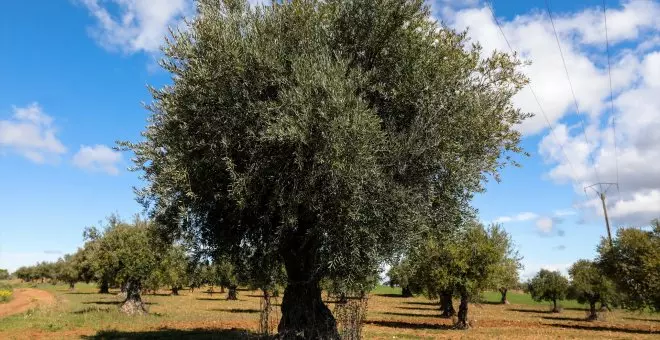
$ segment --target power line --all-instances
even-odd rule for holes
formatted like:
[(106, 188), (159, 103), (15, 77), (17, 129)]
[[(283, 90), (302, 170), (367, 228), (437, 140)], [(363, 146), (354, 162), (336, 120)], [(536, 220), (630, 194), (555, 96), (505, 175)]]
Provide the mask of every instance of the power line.
[[(590, 145), (587, 135), (586, 128), (584, 120), (580, 114), (579, 106), (567, 66), (563, 53), (558, 35), (551, 12), (548, 0), (545, 0), (546, 7), (547, 11), (553, 30), (564, 68), (570, 88), (574, 101), (576, 112), (580, 117), (580, 121), (583, 131), (584, 138), (587, 145)], [(601, 182), (596, 168), (596, 163), (592, 153), (590, 151), (589, 156), (593, 166), (595, 175), (598, 182)]]
[[(550, 133), (556, 144), (559, 145), (561, 151), (563, 155), (570, 167), (572, 172), (572, 173), (576, 174), (575, 169), (566, 152), (563, 145), (556, 136), (554, 127), (548, 118), (546, 113), (542, 106), (538, 97), (531, 84), (527, 84), (528, 87), (544, 118), (547, 125), (550, 130)], [(491, 1), (486, 1), (487, 6), (495, 22), (511, 53), (515, 53), (515, 51), (512, 47), (499, 21), (495, 15), (493, 7)], [(574, 184), (578, 184), (574, 177), (573, 178)]]
[(618, 156), (617, 152), (616, 129), (616, 118), (614, 117), (613, 90), (612, 84), (611, 65), (610, 58), (609, 43), (607, 23), (607, 7), (606, 2), (607, 1), (603, 0), (603, 10), (605, 31), (606, 45), (606, 49), (608, 69), (609, 80), (610, 94), (610, 115), (612, 120), (613, 140), (615, 158), (616, 174), (617, 191), (619, 192), (619, 199), (620, 197), (620, 193), (618, 184), (619, 182)]

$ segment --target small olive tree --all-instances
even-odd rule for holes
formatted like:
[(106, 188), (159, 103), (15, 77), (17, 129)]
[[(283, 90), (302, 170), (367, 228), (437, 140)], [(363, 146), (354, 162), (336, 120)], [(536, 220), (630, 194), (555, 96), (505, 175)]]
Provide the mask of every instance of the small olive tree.
[(553, 303), (553, 307), (552, 312), (559, 313), (560, 311), (557, 305), (557, 301), (565, 299), (569, 288), (569, 282), (567, 278), (562, 275), (559, 271), (551, 271), (543, 269), (529, 281), (527, 289), (531, 296), (536, 301), (549, 301)]
[(600, 302), (607, 301), (615, 294), (613, 283), (604, 276), (602, 272), (593, 261), (585, 260), (579, 260), (570, 267), (569, 273), (571, 280), (568, 297), (576, 299), (580, 303), (588, 303), (590, 307), (589, 312), (588, 320), (598, 320), (598, 312), (596, 308), (596, 303)]

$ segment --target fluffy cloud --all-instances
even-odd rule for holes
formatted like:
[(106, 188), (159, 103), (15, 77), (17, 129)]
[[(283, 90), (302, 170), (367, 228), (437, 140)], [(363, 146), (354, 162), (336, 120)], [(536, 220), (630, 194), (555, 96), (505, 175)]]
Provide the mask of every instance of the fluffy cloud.
[(87, 8), (90, 14), (96, 21), (96, 25), (90, 29), (92, 36), (105, 48), (111, 50), (119, 50), (126, 53), (145, 52), (156, 52), (164, 40), (169, 27), (177, 26), (181, 23), (182, 17), (190, 12), (193, 4), (188, 0), (112, 0), (108, 2), (103, 2), (99, 0), (79, 0)]
[(122, 160), (121, 153), (113, 150), (105, 145), (85, 146), (83, 145), (73, 158), (73, 164), (78, 167), (89, 170), (104, 172), (111, 175), (117, 175), (119, 171), (117, 164)]
[(56, 130), (53, 126), (53, 118), (45, 114), (38, 103), (33, 103), (25, 107), (13, 107), (13, 116), (6, 120), (0, 120), (0, 151), (6, 150), (20, 155), (27, 158), (36, 163), (43, 163), (50, 160), (55, 160), (62, 154), (66, 152), (66, 149), (56, 135)]
[(538, 218), (538, 215), (532, 212), (523, 212), (513, 216), (503, 216), (499, 217), (492, 221), (494, 223), (499, 223), (520, 222), (532, 220)]
[[(545, 176), (558, 183), (573, 183), (576, 193), (583, 195), (584, 186), (598, 182), (620, 182), (620, 193), (612, 189), (608, 194), (609, 212), (616, 224), (643, 224), (660, 214), (660, 163), (654, 160), (660, 159), (660, 99), (660, 46), (660, 2), (645, 0), (628, 0), (607, 9), (608, 32), (611, 51), (613, 101), (614, 111), (610, 112), (610, 93), (608, 69), (605, 57), (605, 28), (602, 8), (592, 7), (573, 13), (553, 13), (560, 42), (580, 111), (576, 109), (552, 27), (548, 17), (541, 9), (508, 20), (500, 19), (503, 31), (513, 47), (523, 59), (533, 63), (524, 69), (550, 122), (555, 128), (553, 134), (548, 130), (546, 122), (528, 87), (514, 98), (515, 104), (525, 111), (537, 114), (519, 127), (525, 136), (541, 134), (539, 153), (550, 168)], [(486, 52), (509, 49), (487, 7), (477, 5), (472, 7), (454, 11), (435, 11), (444, 15), (443, 20), (458, 29), (470, 28), (469, 35), (482, 44)], [(583, 206), (587, 219), (601, 218), (602, 212), (599, 199), (593, 194)], [(546, 219), (538, 229), (548, 228)], [(616, 137), (613, 132), (612, 125), (616, 126)]]

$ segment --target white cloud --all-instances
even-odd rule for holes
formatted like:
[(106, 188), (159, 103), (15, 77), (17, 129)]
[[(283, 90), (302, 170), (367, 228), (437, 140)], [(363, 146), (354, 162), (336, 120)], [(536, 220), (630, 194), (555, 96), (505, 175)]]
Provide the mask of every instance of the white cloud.
[[(660, 62), (660, 1), (631, 0), (607, 7), (608, 31), (611, 50), (612, 84), (614, 95), (614, 113), (610, 112), (610, 93), (608, 69), (605, 54), (605, 34), (602, 7), (585, 8), (573, 13), (553, 13), (560, 41), (581, 114), (577, 114), (551, 24), (543, 8), (508, 19), (499, 19), (503, 30), (513, 47), (523, 59), (532, 61), (532, 65), (524, 69), (550, 121), (555, 127), (554, 134), (549, 133), (546, 122), (529, 90), (525, 89), (514, 98), (514, 103), (524, 111), (537, 114), (519, 127), (524, 135), (543, 134), (539, 147), (539, 153), (549, 167), (546, 177), (558, 183), (573, 183), (575, 192), (582, 197), (585, 186), (598, 182), (620, 182), (621, 193), (613, 190), (608, 193), (608, 205), (615, 224), (647, 224), (650, 218), (660, 216), (659, 192), (660, 186), (660, 150)], [(445, 22), (458, 29), (470, 28), (469, 35), (482, 44), (486, 53), (495, 50), (509, 51), (487, 7), (477, 7), (448, 11), (438, 10)], [(599, 199), (594, 194), (584, 205), (587, 219), (601, 218), (602, 211)], [(616, 126), (616, 151), (612, 128), (613, 121)]]
[(538, 231), (544, 234), (548, 234), (552, 232), (553, 230), (554, 223), (552, 219), (548, 217), (542, 217), (537, 220), (535, 224)]
[(113, 150), (105, 145), (85, 146), (83, 145), (73, 158), (73, 164), (78, 167), (94, 171), (100, 171), (112, 175), (117, 175), (119, 172), (117, 165), (122, 159), (121, 153)]
[(568, 269), (571, 267), (572, 263), (564, 263), (544, 264), (532, 263), (526, 265), (525, 270), (521, 275), (521, 280), (524, 281), (530, 279), (538, 273), (542, 269), (553, 271), (559, 271), (563, 276), (568, 277)]
[(66, 152), (66, 149), (56, 135), (56, 129), (52, 126), (53, 118), (45, 114), (39, 104), (35, 102), (25, 107), (13, 107), (13, 116), (6, 120), (0, 120), (0, 151), (5, 150), (18, 154), (36, 163), (43, 163), (49, 161), (56, 160), (58, 156)]
[(499, 217), (494, 220), (493, 219), (493, 223), (499, 223), (520, 222), (532, 220), (538, 217), (538, 215), (532, 212), (523, 212), (513, 216), (503, 216)]
[(91, 28), (91, 35), (105, 48), (111, 50), (119, 50), (126, 53), (145, 52), (157, 52), (168, 32), (168, 28), (180, 25), (183, 16), (190, 13), (192, 6), (192, 2), (188, 0), (112, 0), (108, 2), (97, 0), (79, 0), (89, 10), (90, 14), (96, 21), (96, 25)]

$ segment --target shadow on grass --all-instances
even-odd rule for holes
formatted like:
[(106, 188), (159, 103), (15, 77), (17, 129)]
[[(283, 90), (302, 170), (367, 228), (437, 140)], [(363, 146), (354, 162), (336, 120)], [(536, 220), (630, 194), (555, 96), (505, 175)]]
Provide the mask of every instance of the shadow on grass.
[(660, 322), (660, 319), (641, 318), (628, 317), (624, 317), (622, 318), (628, 320), (641, 321), (656, 322)]
[(439, 308), (430, 308), (416, 307), (412, 307), (400, 306), (397, 308), (407, 310), (413, 310), (430, 311), (439, 311)]
[(440, 318), (440, 316), (439, 315), (427, 314), (406, 313), (388, 312), (381, 312), (381, 314), (388, 315), (400, 316), (411, 317), (427, 317)]
[(388, 297), (395, 298), (407, 298), (409, 297), (405, 297), (400, 294), (384, 293), (381, 293), (377, 294), (373, 294), (376, 296)]
[[(88, 304), (107, 305), (119, 305), (123, 303), (125, 301), (87, 301), (83, 302), (80, 303), (84, 304)], [(142, 302), (146, 305), (156, 305), (159, 303), (149, 302)]]
[(424, 305), (435, 306), (439, 306), (439, 303), (435, 302), (416, 302), (412, 301), (414, 302), (404, 302), (405, 304), (418, 305)]
[(579, 325), (569, 324), (549, 324), (552, 326), (560, 328), (575, 329), (579, 330), (596, 331), (616, 332), (636, 334), (660, 334), (660, 331), (656, 330), (650, 330), (632, 329), (616, 327), (596, 326)]
[(575, 311), (588, 311), (588, 309), (587, 308), (575, 307), (565, 307), (562, 309), (566, 310)]
[(540, 317), (543, 319), (548, 320), (567, 321), (583, 321), (587, 322), (589, 321), (585, 318), (587, 317), (580, 318), (574, 317)]
[(73, 295), (88, 295), (99, 294), (96, 292), (73, 292), (69, 291), (64, 293), (64, 294)]
[(428, 329), (449, 330), (454, 328), (450, 325), (439, 324), (417, 323), (413, 323), (401, 321), (370, 320), (372, 321), (367, 321), (364, 323), (378, 326), (396, 328), (419, 329)]
[(227, 312), (232, 313), (260, 313), (260, 310), (256, 309), (247, 309), (237, 308), (234, 308), (230, 309), (211, 309), (211, 311)]
[(84, 309), (71, 312), (73, 314), (83, 314), (99, 312), (106, 313), (110, 312), (112, 310), (109, 308), (105, 308), (91, 307), (92, 306), (85, 308)]
[(480, 301), (476, 302), (477, 305), (481, 304), (486, 305), (505, 305), (498, 301), (497, 302), (493, 301), (487, 301), (483, 300), (485, 301)]
[(235, 329), (228, 330), (218, 329), (192, 329), (188, 330), (168, 329), (161, 329), (152, 331), (138, 331), (134, 332), (124, 331), (99, 331), (96, 335), (88, 336), (83, 336), (82, 339), (96, 340), (107, 339), (226, 339), (230, 340), (247, 339), (257, 339), (260, 337), (256, 334), (245, 330)]
[(511, 311), (512, 311), (524, 313), (529, 313), (546, 314), (552, 314), (551, 311), (545, 310), (539, 310), (521, 309), (511, 308), (506, 310)]

